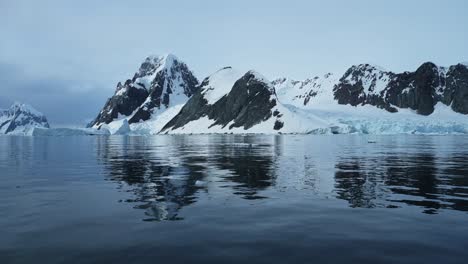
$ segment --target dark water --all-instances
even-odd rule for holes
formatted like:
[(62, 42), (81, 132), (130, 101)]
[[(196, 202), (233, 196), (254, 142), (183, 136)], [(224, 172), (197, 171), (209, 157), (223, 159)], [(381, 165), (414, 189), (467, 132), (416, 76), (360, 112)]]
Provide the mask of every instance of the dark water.
[(70, 137), (56, 138), (0, 137), (0, 263), (374, 263), (468, 263), (468, 137), (458, 136), (206, 136), (156, 136), (152, 137)]

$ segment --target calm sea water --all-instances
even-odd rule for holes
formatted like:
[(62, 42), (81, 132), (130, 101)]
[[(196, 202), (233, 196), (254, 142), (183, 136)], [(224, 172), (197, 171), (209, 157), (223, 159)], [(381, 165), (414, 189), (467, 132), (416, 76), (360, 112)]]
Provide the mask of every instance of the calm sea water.
[(456, 136), (208, 136), (101, 137), (0, 137), (0, 263), (270, 263), (468, 263), (468, 137)]

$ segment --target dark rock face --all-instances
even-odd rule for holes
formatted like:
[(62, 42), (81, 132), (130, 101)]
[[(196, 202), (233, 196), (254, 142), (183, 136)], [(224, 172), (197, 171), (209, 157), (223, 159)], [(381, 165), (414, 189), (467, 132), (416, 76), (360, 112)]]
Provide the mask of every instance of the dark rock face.
[[(269, 119), (273, 114), (273, 109), (277, 103), (273, 88), (267, 83), (257, 78), (254, 72), (248, 72), (236, 82), (229, 93), (213, 104), (209, 104), (203, 93), (204, 89), (209, 83), (209, 78), (205, 79), (201, 84), (201, 88), (186, 104), (181, 110), (179, 114), (172, 119), (163, 129), (162, 131), (179, 128), (192, 121), (205, 116), (214, 121), (211, 126), (220, 125), (224, 127), (230, 124), (229, 129), (236, 127), (241, 127), (248, 129), (261, 122)], [(275, 115), (280, 117), (280, 112), (276, 110)], [(278, 129), (282, 128), (278, 124)]]
[(349, 104), (355, 106), (368, 104), (373, 105), (391, 112), (397, 112), (396, 107), (401, 108), (409, 108), (415, 110), (418, 114), (425, 115), (430, 115), (434, 110), (434, 106), (439, 102), (452, 106), (453, 110), (460, 113), (468, 113), (466, 94), (467, 94), (468, 71), (466, 66), (461, 64), (452, 66), (448, 69), (439, 67), (429, 62), (423, 64), (414, 72), (407, 72), (399, 74), (384, 71), (367, 64), (354, 66), (349, 69), (334, 88), (334, 96), (339, 104)]
[[(122, 87), (120, 81), (117, 85), (117, 89), (116, 93), (113, 97), (108, 99), (104, 107), (101, 111), (98, 116), (89, 126), (91, 127), (98, 124), (107, 124), (111, 122), (115, 119), (120, 115), (129, 116), (145, 101), (148, 96), (148, 91), (144, 89), (135, 88), (132, 83), (128, 79)], [(119, 91), (124, 91), (120, 94)]]
[(32, 129), (36, 127), (43, 128), (50, 128), (49, 124), (45, 116), (41, 113), (37, 111), (29, 105), (16, 103), (7, 110), (0, 111), (0, 134), (9, 134), (15, 132), (24, 132), (29, 129)]
[(274, 130), (279, 130), (284, 126), (284, 122), (277, 120), (276, 119), (274, 126)]
[(91, 127), (110, 123), (120, 115), (129, 117), (129, 123), (134, 123), (150, 119), (154, 111), (167, 108), (176, 103), (183, 103), (196, 92), (198, 85), (198, 81), (185, 63), (181, 62), (173, 55), (168, 55), (161, 57), (149, 57), (142, 63), (138, 72), (134, 75), (132, 79), (128, 79), (123, 85), (119, 82), (116, 89), (114, 96), (107, 101), (104, 107), (95, 120), (88, 125)]
[(451, 106), (454, 111), (464, 114), (468, 114), (468, 67), (465, 65), (459, 64), (454, 66), (450, 67), (449, 71), (447, 75), (447, 88), (444, 94), (443, 101), (447, 106), (452, 102)]

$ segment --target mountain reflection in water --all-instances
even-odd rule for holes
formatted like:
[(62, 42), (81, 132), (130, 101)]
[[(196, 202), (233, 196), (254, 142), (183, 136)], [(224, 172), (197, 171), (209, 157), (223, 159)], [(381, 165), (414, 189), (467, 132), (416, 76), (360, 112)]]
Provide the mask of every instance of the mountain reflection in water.
[(323, 136), (324, 142), (304, 140), (304, 136), (290, 136), (284, 144), (285, 136), (163, 136), (151, 138), (143, 137), (101, 137), (96, 144), (99, 162), (105, 166), (106, 179), (117, 183), (122, 192), (131, 192), (132, 198), (122, 201), (134, 204), (134, 208), (144, 210), (145, 221), (174, 220), (184, 220), (179, 211), (183, 208), (197, 202), (202, 194), (230, 193), (245, 200), (268, 199), (288, 190), (306, 191), (320, 197), (332, 197), (346, 201), (352, 208), (399, 208), (405, 206), (418, 206), (424, 214), (436, 214), (442, 209), (468, 211), (468, 150), (459, 149), (447, 151), (436, 144), (438, 138), (425, 138), (407, 143), (406, 139), (400, 140), (384, 137), (376, 144), (367, 144), (355, 139), (342, 146), (336, 144), (325, 149), (330, 139)]

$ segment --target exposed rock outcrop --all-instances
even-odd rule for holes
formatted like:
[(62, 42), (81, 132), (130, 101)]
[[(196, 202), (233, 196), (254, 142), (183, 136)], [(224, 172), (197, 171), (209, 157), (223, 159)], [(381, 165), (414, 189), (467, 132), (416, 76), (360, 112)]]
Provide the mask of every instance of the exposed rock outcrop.
[(154, 56), (148, 57), (141, 65), (138, 71), (132, 78), (127, 80), (123, 83), (119, 82), (116, 89), (114, 96), (109, 99), (94, 121), (92, 121), (88, 126), (98, 128), (103, 124), (108, 124), (113, 121), (123, 117), (127, 118), (130, 124), (148, 120), (155, 114), (160, 113), (172, 106), (185, 103), (196, 91), (198, 85), (198, 81), (186, 64), (181, 61), (173, 55), (169, 54), (161, 57)]
[(351, 67), (344, 75), (334, 87), (334, 97), (339, 104), (347, 104), (355, 106), (369, 104), (385, 109), (391, 112), (398, 112), (397, 108), (409, 108), (422, 115), (430, 115), (434, 110), (434, 106), (439, 102), (452, 106), (452, 109), (456, 112), (468, 114), (468, 109), (467, 105), (468, 101), (468, 70), (466, 65), (459, 64), (448, 68), (439, 67), (432, 63), (428, 62), (423, 64), (414, 72), (406, 72), (398, 74), (392, 73), (371, 65), (365, 64)]
[[(274, 89), (262, 76), (253, 71), (249, 71), (237, 80), (226, 77), (225, 78), (230, 80), (231, 84), (215, 85), (211, 84), (216, 83), (219, 75), (234, 76), (239, 76), (232, 69), (228, 67), (207, 78), (202, 82), (200, 90), (187, 102), (178, 115), (173, 118), (162, 130), (175, 129), (182, 127), (192, 121), (205, 117), (210, 120), (210, 127), (216, 126), (227, 127), (229, 129), (241, 127), (246, 130), (258, 124), (271, 118), (279, 119), (281, 115), (280, 111), (275, 109), (277, 101)], [(213, 92), (218, 94), (216, 101), (210, 101)], [(275, 129), (281, 129), (282, 125), (276, 125)], [(276, 113), (274, 117), (272, 112)]]

